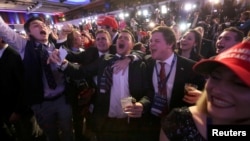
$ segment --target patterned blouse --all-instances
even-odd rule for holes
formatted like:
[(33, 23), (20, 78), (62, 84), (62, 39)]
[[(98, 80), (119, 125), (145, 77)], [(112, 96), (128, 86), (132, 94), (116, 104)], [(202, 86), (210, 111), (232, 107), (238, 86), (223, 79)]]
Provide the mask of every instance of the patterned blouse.
[(180, 108), (176, 108), (171, 111), (167, 116), (162, 119), (162, 128), (169, 140), (174, 141), (206, 141), (202, 135), (199, 132), (193, 120), (192, 115), (187, 107), (184, 107)]

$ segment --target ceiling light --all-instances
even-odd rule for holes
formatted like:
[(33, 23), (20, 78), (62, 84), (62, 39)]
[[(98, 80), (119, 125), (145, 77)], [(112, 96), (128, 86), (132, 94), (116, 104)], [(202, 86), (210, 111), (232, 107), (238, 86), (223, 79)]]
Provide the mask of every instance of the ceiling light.
[(34, 11), (40, 8), (41, 6), (42, 8), (42, 3), (40, 2), (35, 2), (35, 3), (28, 7), (27, 8), (27, 12), (29, 13)]

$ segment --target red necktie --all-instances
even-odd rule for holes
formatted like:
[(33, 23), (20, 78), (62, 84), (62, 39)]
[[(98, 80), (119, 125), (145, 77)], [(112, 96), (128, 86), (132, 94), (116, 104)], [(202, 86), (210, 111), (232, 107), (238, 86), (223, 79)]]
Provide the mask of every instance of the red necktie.
[(161, 115), (162, 116), (166, 115), (169, 111), (168, 103), (167, 92), (167, 88), (166, 84), (167, 82), (166, 78), (165, 65), (167, 63), (163, 62), (159, 62), (161, 66), (160, 71), (160, 80), (158, 88), (159, 86), (159, 93), (166, 98), (166, 103), (165, 107), (162, 112)]
[(164, 96), (167, 96), (166, 82), (166, 78), (165, 65), (167, 63), (163, 62), (159, 62), (161, 67), (160, 69), (160, 73), (159, 76), (160, 74), (159, 78), (160, 76), (159, 86), (158, 84), (159, 93)]

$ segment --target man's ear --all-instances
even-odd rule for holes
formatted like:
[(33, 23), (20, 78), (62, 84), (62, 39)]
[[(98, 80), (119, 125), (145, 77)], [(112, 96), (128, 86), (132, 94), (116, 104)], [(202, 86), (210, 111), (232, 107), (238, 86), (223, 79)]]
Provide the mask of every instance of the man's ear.
[(29, 33), (27, 33), (27, 34), (29, 38), (30, 39), (34, 40), (36, 38), (32, 37), (34, 36)]
[(167, 43), (166, 42), (167, 48), (173, 48), (174, 44), (172, 43), (173, 44)]

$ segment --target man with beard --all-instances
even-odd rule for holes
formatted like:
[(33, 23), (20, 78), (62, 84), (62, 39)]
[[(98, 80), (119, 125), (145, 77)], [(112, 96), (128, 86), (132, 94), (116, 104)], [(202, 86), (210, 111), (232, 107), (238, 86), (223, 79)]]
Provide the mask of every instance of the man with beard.
[[(106, 141), (129, 140), (133, 141), (142, 140), (144, 135), (141, 126), (144, 117), (144, 113), (149, 112), (150, 104), (150, 100), (153, 93), (152, 88), (149, 84), (147, 80), (148, 75), (146, 69), (146, 65), (142, 60), (132, 61), (128, 60), (129, 64), (127, 68), (120, 72), (120, 67), (113, 62), (120, 61), (119, 58), (127, 57), (131, 57), (130, 54), (135, 42), (134, 38), (131, 32), (124, 30), (119, 33), (119, 35), (116, 44), (116, 49), (117, 53), (115, 55), (107, 54), (95, 62), (90, 65), (86, 66), (77, 66), (65, 60), (62, 67), (64, 73), (68, 75), (72, 78), (80, 78), (86, 76), (93, 76), (97, 75), (97, 93), (94, 97), (93, 108), (93, 112), (90, 118), (98, 141)], [(125, 97), (133, 97), (133, 100), (131, 100), (131, 105), (124, 108), (123, 110), (121, 103), (121, 99)], [(51, 59), (55, 62), (59, 62), (58, 52), (54, 52)], [(129, 113), (127, 114), (124, 113), (124, 110)]]
[[(21, 56), (23, 61), (24, 73), (24, 85), (25, 103), (30, 105), (36, 117), (39, 124), (47, 136), (50, 141), (73, 141), (72, 118), (72, 113), (70, 105), (67, 102), (64, 91), (65, 91), (65, 81), (63, 73), (59, 72), (55, 63), (48, 64), (47, 61), (49, 53), (55, 49), (54, 45), (49, 39), (50, 31), (43, 21), (43, 20), (38, 17), (33, 17), (28, 19), (24, 25), (24, 29), (29, 37), (29, 39), (24, 38), (18, 34), (13, 30), (0, 18), (0, 35), (10, 46), (14, 47)], [(61, 135), (59, 136), (60, 131)]]

